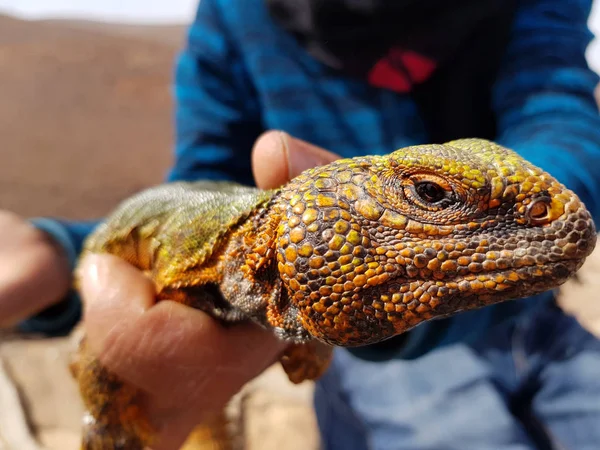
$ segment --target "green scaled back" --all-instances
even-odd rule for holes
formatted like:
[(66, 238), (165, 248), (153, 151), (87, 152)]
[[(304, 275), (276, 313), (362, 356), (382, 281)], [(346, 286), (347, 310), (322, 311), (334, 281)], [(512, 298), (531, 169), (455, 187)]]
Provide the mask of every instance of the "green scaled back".
[(189, 183), (179, 182), (161, 185), (144, 191), (124, 201), (114, 212), (90, 237), (85, 244), (84, 252), (95, 252), (115, 254), (141, 268), (159, 271), (161, 280), (170, 280), (170, 270), (175, 274), (196, 267), (208, 260), (230, 230), (271, 199), (275, 191), (264, 191), (227, 182), (198, 181)]

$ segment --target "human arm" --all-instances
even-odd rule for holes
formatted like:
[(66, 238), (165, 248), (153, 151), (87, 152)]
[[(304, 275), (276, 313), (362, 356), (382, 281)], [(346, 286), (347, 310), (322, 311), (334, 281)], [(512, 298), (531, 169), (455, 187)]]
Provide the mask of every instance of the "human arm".
[[(207, 0), (200, 3), (196, 18), (189, 30), (187, 44), (177, 62), (175, 86), (176, 108), (176, 143), (174, 164), (168, 175), (168, 181), (200, 179), (227, 179), (249, 184), (253, 184), (250, 166), (250, 153), (254, 142), (261, 132), (259, 115), (250, 93), (242, 62), (221, 19), (216, 0)], [(51, 335), (67, 333), (79, 318), (80, 301), (70, 289), (68, 272), (75, 266), (83, 241), (99, 222), (88, 223), (42, 218), (31, 221), (39, 231), (39, 236), (50, 237), (55, 245), (41, 238), (36, 242), (47, 244), (39, 250), (53, 261), (53, 268), (60, 267), (60, 283), (52, 283), (39, 275), (49, 271), (35, 266), (17, 276), (23, 278), (18, 289), (12, 289), (10, 297), (0, 292), (0, 303), (11, 309), (11, 323), (17, 318), (30, 318), (20, 324), (20, 329), (29, 332), (40, 332)], [(35, 288), (30, 302), (20, 301), (27, 291), (27, 286)], [(25, 220), (21, 219), (22, 227), (29, 228)], [(59, 264), (65, 257), (67, 263)], [(4, 234), (10, 239), (10, 231)], [(36, 278), (40, 283), (31, 283)], [(23, 308), (28, 303), (31, 307)]]

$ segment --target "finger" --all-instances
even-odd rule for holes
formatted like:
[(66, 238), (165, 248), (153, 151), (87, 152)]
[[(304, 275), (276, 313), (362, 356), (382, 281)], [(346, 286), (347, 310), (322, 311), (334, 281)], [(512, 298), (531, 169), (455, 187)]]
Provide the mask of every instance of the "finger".
[[(205, 314), (171, 301), (162, 301), (147, 312), (134, 326), (145, 330), (144, 337), (129, 333), (124, 333), (110, 358), (113, 366), (118, 365), (118, 372), (150, 394), (145, 405), (153, 422), (158, 425), (160, 432), (159, 441), (169, 445), (185, 437), (194, 426), (222, 410), (230, 399), (249, 381), (258, 375), (275, 361), (285, 346), (272, 335), (251, 324), (242, 324), (226, 328)], [(161, 450), (162, 446), (156, 446), (154, 450)]]
[[(30, 248), (6, 257), (1, 254), (3, 260), (0, 266), (0, 326), (5, 327), (13, 326), (22, 320), (35, 314), (54, 303), (60, 300), (61, 287), (68, 282), (68, 268), (58, 264), (53, 254), (45, 248)], [(52, 292), (48, 292), (47, 286), (54, 286), (54, 280), (59, 280), (60, 286)], [(4, 267), (5, 263), (11, 267)], [(66, 282), (62, 282), (63, 278)]]
[(152, 306), (154, 294), (150, 281), (130, 265), (114, 257), (95, 256), (82, 263), (82, 292), (85, 306), (84, 318), (90, 347), (104, 365), (129, 382), (148, 393), (147, 405), (151, 418), (169, 438), (167, 442), (173, 442), (175, 435), (201, 421), (205, 415), (220, 409), (245, 383), (258, 374), (274, 361), (285, 345), (270, 333), (250, 324), (238, 325), (226, 328), (204, 313), (171, 301), (164, 301)]
[(252, 164), (254, 177), (259, 188), (268, 189), (280, 186), (307, 169), (329, 163), (340, 158), (338, 155), (293, 137), (284, 132), (278, 131), (267, 131), (256, 142), (252, 154)]
[(171, 301), (161, 301), (141, 316), (132, 324), (109, 337), (101, 361), (120, 375), (146, 391), (152, 393), (151, 407), (157, 415), (169, 415), (175, 410), (183, 410), (187, 404), (210, 412), (224, 405), (243, 384), (257, 375), (274, 361), (283, 348), (282, 343), (270, 333), (250, 324), (242, 324), (226, 328), (204, 313)]
[(108, 340), (116, 340), (115, 335), (125, 328), (132, 325), (154, 302), (155, 293), (152, 282), (138, 270), (123, 260), (111, 255), (89, 255), (82, 261), (77, 274), (81, 282), (81, 291), (83, 303), (83, 319), (85, 324), (88, 346), (93, 353), (101, 357), (106, 352), (111, 350)]

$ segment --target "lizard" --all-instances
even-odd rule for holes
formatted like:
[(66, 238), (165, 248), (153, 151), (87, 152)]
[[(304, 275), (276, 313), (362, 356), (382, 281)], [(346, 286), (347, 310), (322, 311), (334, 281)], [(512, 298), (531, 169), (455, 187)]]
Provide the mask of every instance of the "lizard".
[[(279, 360), (292, 382), (318, 379), (327, 368), (333, 348), (372, 344), (409, 331), (422, 322), (505, 301), (522, 298), (555, 288), (575, 274), (596, 245), (596, 233), (593, 218), (577, 195), (551, 176), (513, 151), (488, 140), (471, 138), (444, 143), (406, 147), (383, 156), (366, 156), (340, 160), (305, 171), (278, 189), (262, 190), (227, 182), (174, 182), (152, 187), (126, 200), (87, 238), (82, 255), (97, 253), (115, 254), (146, 273), (156, 285), (156, 300), (169, 299), (206, 311), (220, 321), (231, 323), (250, 320), (270, 330), (290, 345)], [(84, 337), (72, 367), (87, 411), (82, 441), (82, 450), (141, 449), (152, 444), (154, 433), (137, 401), (137, 391), (106, 369), (87, 351)]]

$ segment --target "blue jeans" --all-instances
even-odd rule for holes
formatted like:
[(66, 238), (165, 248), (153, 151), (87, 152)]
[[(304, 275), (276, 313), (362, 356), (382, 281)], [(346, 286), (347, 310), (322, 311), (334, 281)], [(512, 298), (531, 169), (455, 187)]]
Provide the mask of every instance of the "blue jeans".
[(455, 450), (556, 449), (585, 450), (600, 449), (600, 341), (583, 329), (574, 319), (563, 314), (554, 302), (547, 302), (491, 329), (474, 344), (455, 344), (438, 348), (415, 360), (392, 359), (381, 363), (364, 360), (343, 349), (336, 350), (331, 368), (316, 386), (315, 403), (324, 450), (400, 450)]

